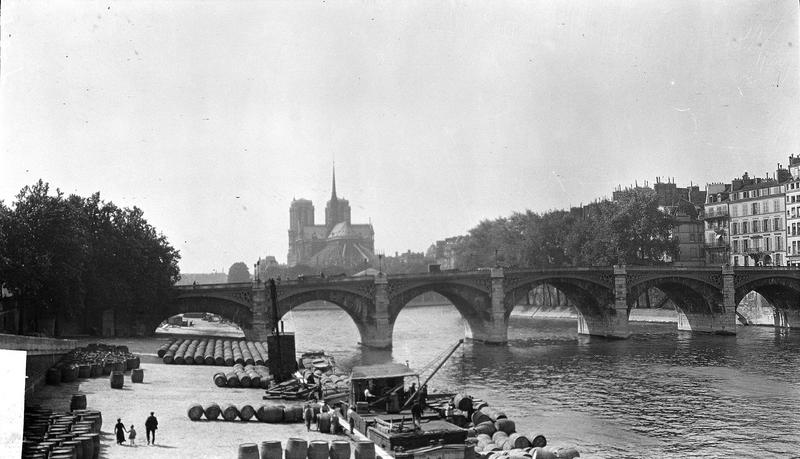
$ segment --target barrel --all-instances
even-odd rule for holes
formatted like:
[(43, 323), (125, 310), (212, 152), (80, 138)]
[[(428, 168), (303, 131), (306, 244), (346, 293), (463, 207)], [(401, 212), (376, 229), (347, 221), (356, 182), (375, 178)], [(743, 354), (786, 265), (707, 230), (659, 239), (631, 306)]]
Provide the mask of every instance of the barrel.
[(262, 441), (259, 448), (260, 459), (282, 459), (283, 453), (281, 442), (274, 440), (268, 441)]
[(81, 442), (81, 444), (83, 451), (83, 457), (87, 459), (91, 459), (91, 458), (95, 457), (95, 447), (93, 439), (91, 436), (82, 434), (74, 439)]
[(282, 406), (267, 406), (263, 405), (259, 407), (256, 413), (257, 419), (262, 422), (275, 423), (279, 423), (283, 421), (284, 415), (284, 410)]
[(303, 408), (300, 406), (292, 406), (284, 408), (283, 422), (292, 423), (299, 422), (303, 422)]
[(490, 436), (494, 434), (497, 430), (494, 423), (489, 420), (482, 422), (475, 427), (475, 430), (478, 435), (484, 434)]
[(501, 431), (496, 431), (492, 436), (492, 442), (499, 446), (502, 446), (506, 440), (507, 440), (508, 436), (505, 432)]
[(229, 421), (234, 421), (238, 418), (239, 414), (239, 410), (235, 405), (229, 404), (225, 404), (222, 408), (222, 416), (224, 420)]
[(227, 387), (227, 379), (225, 373), (221, 372), (219, 372), (214, 374), (213, 379), (216, 386), (221, 387)]
[(547, 445), (547, 441), (544, 435), (533, 432), (534, 433), (530, 433), (526, 436), (532, 447), (543, 447)]
[(472, 397), (464, 394), (456, 394), (453, 399), (453, 403), (456, 409), (463, 411), (468, 411), (472, 410), (473, 402)]
[(219, 405), (215, 403), (212, 403), (206, 407), (205, 406), (204, 412), (207, 420), (216, 420), (219, 416), (221, 412)]
[[(504, 446), (504, 449), (518, 449), (529, 448), (530, 444), (529, 440), (525, 436), (518, 433), (512, 433), (508, 438)], [(508, 448), (505, 447), (508, 446)]]
[(110, 378), (110, 384), (111, 388), (116, 389), (122, 389), (124, 384), (124, 373), (121, 371), (113, 371)]
[(329, 446), (327, 441), (323, 440), (314, 440), (309, 443), (308, 447), (307, 456), (308, 459), (327, 459), (329, 454)]
[(350, 443), (345, 440), (335, 440), (331, 442), (329, 452), (329, 459), (350, 459), (351, 454), (350, 451)]
[(474, 411), (471, 418), (473, 424), (476, 426), (485, 422), (493, 422), (489, 416), (482, 410), (477, 410), (479, 411)]
[(91, 376), (91, 366), (87, 364), (82, 364), (78, 366), (78, 377), (83, 379), (88, 378)]
[(318, 416), (318, 431), (322, 433), (330, 433), (331, 423), (330, 413), (326, 412), (322, 413)]
[(538, 447), (532, 448), (529, 452), (533, 459), (556, 459), (559, 457), (556, 450), (550, 447)]
[(290, 438), (287, 440), (287, 444), (285, 452), (285, 459), (307, 459), (308, 446), (305, 439), (297, 438)]
[(102, 375), (110, 375), (113, 371), (113, 363), (109, 361), (108, 362), (104, 362), (102, 371)]
[(354, 459), (375, 459), (375, 444), (371, 441), (356, 441), (355, 444)]
[(193, 421), (197, 421), (201, 419), (204, 413), (203, 407), (199, 404), (192, 404), (188, 410), (188, 417)]
[(72, 447), (74, 451), (75, 458), (80, 459), (84, 458), (84, 454), (83, 447), (81, 441), (76, 440), (72, 439), (74, 440), (65, 441), (61, 443), (61, 447)]
[(113, 364), (114, 371), (123, 372), (126, 370), (126, 365), (124, 361), (115, 361)]
[(103, 367), (101, 364), (97, 363), (93, 363), (91, 366), (91, 377), (94, 378), (102, 376), (102, 373)]
[(254, 443), (245, 443), (239, 445), (238, 459), (259, 459), (259, 452), (258, 445)]
[(59, 385), (62, 379), (61, 370), (55, 367), (52, 367), (47, 370), (45, 379), (47, 384), (52, 385)]
[(74, 394), (71, 398), (70, 407), (70, 411), (86, 409), (87, 403), (85, 394)]
[(249, 421), (255, 414), (255, 409), (250, 405), (243, 405), (239, 411), (239, 418), (243, 421)]
[(509, 435), (515, 432), (515, 422), (506, 418), (502, 418), (504, 419), (499, 419), (495, 422), (495, 426), (498, 431), (502, 431)]
[(133, 383), (143, 383), (143, 379), (144, 375), (143, 370), (144, 369), (138, 368), (132, 370), (131, 379)]
[(231, 372), (226, 374), (227, 383), (227, 387), (239, 387), (239, 379), (235, 372)]
[(70, 382), (74, 381), (77, 377), (78, 372), (77, 368), (73, 365), (67, 365), (66, 367), (62, 368), (61, 373), (62, 377), (61, 382)]

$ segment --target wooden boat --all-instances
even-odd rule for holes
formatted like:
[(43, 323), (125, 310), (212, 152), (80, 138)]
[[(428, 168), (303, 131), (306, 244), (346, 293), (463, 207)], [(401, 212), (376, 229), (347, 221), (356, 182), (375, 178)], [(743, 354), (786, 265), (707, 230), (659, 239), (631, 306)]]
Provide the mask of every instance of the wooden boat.
[[(393, 363), (354, 367), (351, 373), (349, 397), (347, 402), (343, 403), (341, 409), (352, 431), (358, 431), (386, 451), (407, 450), (429, 446), (433, 443), (439, 444), (444, 443), (464, 446), (467, 436), (467, 431), (442, 419), (439, 410), (428, 404), (427, 399), (421, 399), (421, 392), (409, 393), (408, 388), (412, 382), (423, 387), (463, 341), (459, 341), (421, 385), (418, 373), (405, 365)], [(424, 407), (419, 428), (414, 425), (410, 407), (415, 400)], [(436, 394), (443, 400), (452, 399), (453, 394)], [(367, 400), (366, 389), (371, 393), (381, 395)]]

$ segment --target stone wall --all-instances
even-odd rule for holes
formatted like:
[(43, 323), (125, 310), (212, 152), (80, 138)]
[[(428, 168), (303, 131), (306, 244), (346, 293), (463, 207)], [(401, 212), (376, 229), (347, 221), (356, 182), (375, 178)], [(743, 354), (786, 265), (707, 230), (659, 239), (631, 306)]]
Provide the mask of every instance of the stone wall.
[(77, 347), (77, 341), (58, 339), (4, 334), (0, 334), (0, 348), (4, 349), (24, 351), (27, 353), (26, 362), (26, 396), (32, 392), (43, 383), (47, 369), (60, 360), (62, 356)]

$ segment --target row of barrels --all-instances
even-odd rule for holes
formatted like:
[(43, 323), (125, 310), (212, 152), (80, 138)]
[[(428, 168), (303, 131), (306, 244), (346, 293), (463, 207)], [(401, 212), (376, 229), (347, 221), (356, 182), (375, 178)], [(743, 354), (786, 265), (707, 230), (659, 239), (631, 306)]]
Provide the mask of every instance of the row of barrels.
[(109, 375), (115, 371), (123, 372), (138, 369), (140, 365), (140, 357), (129, 352), (127, 346), (114, 346), (98, 344), (91, 344), (85, 347), (77, 348), (64, 355), (54, 366), (48, 369), (45, 375), (45, 383), (52, 385), (72, 382), (78, 379), (95, 378)]
[[(228, 421), (249, 421), (253, 420), (266, 423), (298, 423), (303, 422), (303, 407), (299, 406), (269, 405), (261, 405), (256, 408), (251, 405), (246, 404), (238, 408), (232, 404), (223, 404), (211, 403), (205, 406), (201, 404), (191, 404), (186, 413), (191, 421), (199, 421), (204, 418), (209, 421), (221, 420)], [(335, 412), (316, 413), (320, 433), (334, 433), (338, 431), (339, 421)]]
[[(283, 449), (280, 441), (266, 441), (258, 445), (254, 443), (239, 444), (238, 459), (351, 459), (351, 444), (345, 440), (336, 440), (329, 442), (322, 440), (313, 440), (309, 442), (300, 438), (289, 438), (285, 450)], [(375, 459), (375, 447), (372, 441), (356, 441), (353, 453), (354, 459)]]
[(161, 346), (157, 351), (157, 355), (167, 364), (207, 365), (232, 366), (236, 364), (265, 366), (268, 358), (266, 342), (208, 338), (203, 339), (175, 339)]
[(23, 425), (22, 458), (27, 459), (98, 459), (100, 452), (100, 431), (102, 424), (102, 416), (99, 410), (78, 409), (67, 412), (56, 412), (50, 409), (38, 407), (25, 407)]
[(224, 372), (218, 372), (213, 375), (213, 380), (216, 386), (220, 387), (243, 388), (254, 388), (267, 389), (273, 379), (267, 367), (260, 365), (243, 365), (236, 363), (233, 367), (232, 371)]

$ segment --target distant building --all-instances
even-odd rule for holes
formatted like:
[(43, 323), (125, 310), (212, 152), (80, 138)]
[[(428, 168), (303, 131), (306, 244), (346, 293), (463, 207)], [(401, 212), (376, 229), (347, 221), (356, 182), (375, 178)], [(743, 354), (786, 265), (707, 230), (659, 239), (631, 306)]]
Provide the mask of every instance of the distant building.
[(376, 258), (374, 252), (374, 231), (371, 224), (351, 224), (351, 209), (348, 200), (337, 197), (335, 174), (334, 169), (332, 180), (332, 191), (330, 200), (326, 204), (324, 225), (315, 225), (315, 211), (312, 201), (305, 199), (293, 199), (289, 212), (290, 220), (288, 235), (289, 239), (289, 249), (287, 259), (288, 266), (292, 267), (299, 264), (322, 268), (335, 266), (355, 270), (362, 270), (374, 264)]
[(784, 184), (780, 180), (789, 181), (790, 176), (788, 171), (779, 167), (776, 177), (780, 179), (752, 178), (746, 173), (740, 178), (733, 180), (731, 184), (730, 206), (731, 263), (735, 266), (761, 266), (765, 265), (782, 266), (786, 264), (786, 196)]
[(705, 226), (704, 244), (705, 256), (706, 265), (722, 265), (730, 262), (730, 221), (729, 206), (730, 184), (712, 183), (706, 186), (706, 200), (703, 210), (703, 218)]
[(430, 246), (426, 254), (426, 259), (435, 260), (435, 263), (440, 265), (441, 270), (457, 269), (459, 261), (457, 257), (457, 247), (467, 236), (456, 236), (454, 237), (450, 237), (443, 240), (439, 240), (434, 244)]
[(800, 266), (800, 157), (796, 157), (792, 154), (789, 158), (789, 170), (790, 178), (784, 183), (786, 212), (787, 250), (787, 266)]

